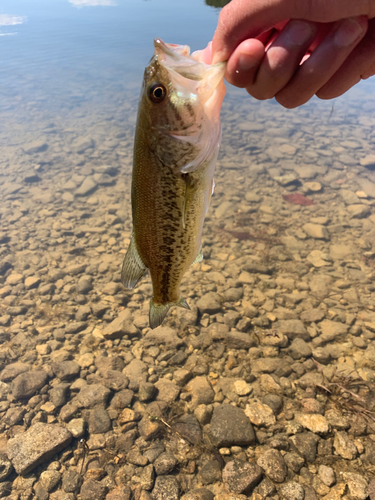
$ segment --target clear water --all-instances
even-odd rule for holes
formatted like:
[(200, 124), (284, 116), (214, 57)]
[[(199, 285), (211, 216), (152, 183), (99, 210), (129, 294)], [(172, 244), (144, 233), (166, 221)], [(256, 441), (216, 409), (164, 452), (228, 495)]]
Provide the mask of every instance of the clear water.
[[(86, 378), (94, 363), (81, 360), (92, 352), (141, 358), (148, 365), (151, 383), (171, 370), (153, 366), (159, 349), (144, 349), (138, 337), (104, 341), (101, 331), (127, 307), (143, 337), (148, 334), (148, 305), (152, 291), (147, 277), (134, 291), (125, 291), (120, 284), (121, 265), (131, 234), (130, 184), (134, 126), (143, 70), (152, 54), (154, 37), (200, 49), (212, 38), (220, 10), (198, 0), (1, 0), (0, 9), (0, 367), (19, 361), (48, 370), (52, 385), (58, 382), (49, 366), (54, 360), (74, 358), (82, 363), (81, 377)], [(180, 289), (193, 311), (172, 310), (165, 323), (175, 328), (198, 353), (211, 377), (246, 377), (243, 360), (250, 356), (251, 370), (259, 357), (281, 359), (286, 353), (272, 340), (249, 350), (251, 342), (233, 333), (236, 342), (245, 342), (242, 350), (226, 344), (217, 333), (218, 355), (211, 358), (191, 340), (214, 322), (224, 323), (258, 340), (275, 333), (304, 338), (325, 370), (341, 369), (373, 381), (375, 368), (372, 345), (375, 337), (375, 79), (363, 82), (341, 98), (326, 102), (315, 99), (297, 110), (285, 110), (274, 101), (256, 102), (243, 91), (229, 87), (222, 111), (223, 138), (216, 176), (216, 187), (204, 229), (204, 261), (187, 272)], [(198, 301), (208, 292), (218, 293), (223, 306), (219, 313), (196, 315)], [(2, 419), (7, 408), (7, 393), (1, 381), (0, 452), (5, 452), (7, 426)], [(309, 359), (293, 364), (292, 381), (317, 366)], [(49, 424), (59, 422), (59, 407), (46, 415)], [(295, 204), (289, 195), (299, 193), (304, 204)]]

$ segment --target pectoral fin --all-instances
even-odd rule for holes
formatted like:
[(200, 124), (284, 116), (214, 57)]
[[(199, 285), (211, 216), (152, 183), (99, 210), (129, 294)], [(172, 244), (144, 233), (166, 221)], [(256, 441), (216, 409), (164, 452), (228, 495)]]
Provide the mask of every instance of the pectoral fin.
[(197, 256), (196, 257), (193, 263), (191, 264), (193, 265), (197, 263), (198, 263), (202, 262), (203, 258), (203, 254), (202, 249), (201, 247), (200, 249)]
[(157, 304), (153, 302), (153, 297), (150, 302), (149, 321), (150, 327), (153, 329), (161, 325), (167, 314), (169, 310), (172, 306), (176, 306), (184, 308), (190, 310), (190, 308), (185, 299), (180, 298), (178, 302), (174, 302), (165, 304)]
[(137, 249), (135, 241), (134, 234), (133, 235), (129, 245), (127, 252), (124, 259), (121, 274), (121, 280), (123, 284), (126, 288), (131, 289), (136, 285), (139, 280), (144, 274), (147, 268), (142, 261)]

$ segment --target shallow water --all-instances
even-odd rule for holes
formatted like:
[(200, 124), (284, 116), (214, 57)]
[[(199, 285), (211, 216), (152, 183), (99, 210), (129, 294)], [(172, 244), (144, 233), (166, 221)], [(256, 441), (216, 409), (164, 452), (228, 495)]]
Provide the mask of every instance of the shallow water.
[[(213, 34), (219, 10), (200, 1), (185, 2), (118, 0), (4, 1), (0, 7), (0, 288), (0, 361), (2, 369), (16, 361), (47, 370), (51, 388), (64, 379), (54, 364), (76, 359), (80, 369), (65, 380), (85, 380), (96, 371), (92, 355), (121, 353), (127, 364), (132, 357), (145, 363), (151, 384), (174, 371), (161, 356), (164, 346), (148, 347), (133, 332), (148, 336), (147, 315), (151, 290), (147, 277), (135, 291), (125, 291), (119, 283), (121, 264), (131, 233), (130, 190), (133, 130), (143, 70), (152, 53), (152, 39), (157, 36), (169, 42), (189, 44), (194, 51), (205, 46)], [(229, 88), (222, 110), (223, 140), (217, 170), (215, 192), (204, 230), (204, 261), (187, 272), (181, 289), (193, 312), (173, 311), (166, 322), (185, 339), (189, 355), (196, 349), (208, 367), (200, 372), (213, 381), (221, 377), (242, 378), (250, 384), (254, 381), (244, 367), (243, 356), (251, 356), (254, 377), (281, 369), (274, 360), (288, 356), (286, 363), (295, 363), (290, 382), (315, 368), (310, 352), (329, 374), (338, 366), (345, 374), (353, 371), (367, 381), (373, 381), (375, 365), (372, 343), (375, 336), (374, 266), (375, 248), (375, 83), (370, 79), (336, 100), (326, 102), (315, 99), (297, 110), (284, 110), (275, 101), (257, 102), (238, 89)], [(0, 452), (5, 450), (7, 439), (27, 428), (33, 417), (7, 418), (8, 409), (23, 407), (30, 414), (26, 399), (9, 392), (10, 377), (2, 375)], [(122, 340), (102, 336), (108, 324), (126, 310), (131, 312), (132, 325)], [(208, 334), (212, 341), (225, 344), (222, 360), (207, 361), (203, 345), (194, 340)], [(52, 409), (38, 407), (40, 421), (58, 423), (61, 408), (55, 401)], [(282, 335), (281, 341), (253, 343), (268, 331)], [(229, 395), (217, 392), (215, 402), (233, 401)], [(213, 293), (218, 306), (210, 307), (206, 293)], [(305, 352), (299, 357), (297, 339), (303, 339)], [(243, 406), (250, 401), (240, 396), (236, 403)], [(49, 386), (35, 388), (46, 396)], [(260, 366), (263, 359), (272, 361), (267, 368)], [(78, 392), (79, 384), (70, 392), (71, 399)], [(254, 393), (260, 397), (261, 389), (254, 384)]]

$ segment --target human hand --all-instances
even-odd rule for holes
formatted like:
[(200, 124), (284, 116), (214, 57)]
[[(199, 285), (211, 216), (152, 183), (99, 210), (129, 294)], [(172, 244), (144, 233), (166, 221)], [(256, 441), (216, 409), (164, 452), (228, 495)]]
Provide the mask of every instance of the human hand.
[(212, 59), (213, 63), (227, 60), (226, 80), (237, 87), (245, 88), (249, 94), (258, 99), (268, 99), (274, 97), (279, 103), (288, 108), (294, 108), (308, 101), (314, 94), (323, 99), (334, 98), (344, 93), (361, 80), (375, 75), (375, 0), (232, 0), (220, 13), (218, 25), (212, 43), (204, 52), (206, 60)]

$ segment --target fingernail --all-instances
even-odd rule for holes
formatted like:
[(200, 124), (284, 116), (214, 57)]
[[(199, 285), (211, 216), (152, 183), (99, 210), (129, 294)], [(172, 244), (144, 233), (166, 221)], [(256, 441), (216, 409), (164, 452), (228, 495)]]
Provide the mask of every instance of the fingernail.
[(246, 71), (255, 67), (259, 64), (259, 60), (248, 54), (243, 53), (239, 55), (238, 64), (236, 73)]
[(346, 47), (350, 45), (355, 42), (360, 35), (364, 33), (364, 28), (356, 19), (352, 18), (352, 19), (343, 20), (341, 24), (337, 30), (334, 36), (334, 41), (337, 46), (342, 47)]
[(287, 28), (287, 35), (289, 42), (293, 45), (300, 46), (304, 44), (314, 35), (315, 31), (312, 26), (308, 23), (302, 21), (296, 20), (298, 21), (291, 21)]

